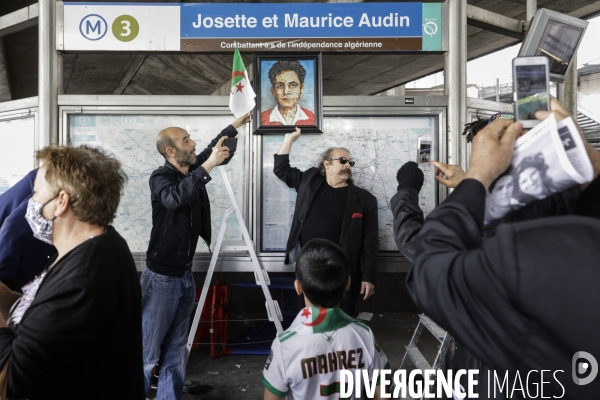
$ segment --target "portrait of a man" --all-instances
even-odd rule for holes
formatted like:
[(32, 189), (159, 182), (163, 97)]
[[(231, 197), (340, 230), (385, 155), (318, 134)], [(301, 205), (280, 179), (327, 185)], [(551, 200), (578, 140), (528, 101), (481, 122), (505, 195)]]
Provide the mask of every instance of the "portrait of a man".
[[(307, 82), (307, 75), (312, 77), (314, 73), (301, 64), (311, 64), (308, 60), (304, 62), (297, 60), (276, 60), (268, 69), (267, 75), (270, 91), (263, 91), (263, 99), (261, 106), (260, 124), (268, 126), (283, 125), (315, 125), (314, 104), (314, 93), (313, 82)], [(312, 90), (307, 90), (310, 85)], [(307, 97), (303, 98), (305, 92)]]
[(486, 208), (484, 220), (488, 223), (496, 219), (500, 218), (509, 213), (512, 209), (511, 200), (514, 190), (514, 179), (512, 166), (509, 166), (509, 168), (493, 181), (489, 187), (486, 199)]
[(280, 135), (284, 126), (291, 127), (300, 126), (303, 133), (323, 133), (322, 86), (321, 53), (285, 53), (284, 55), (275, 53), (254, 54), (254, 75), (253, 86), (256, 91), (256, 106), (253, 112), (253, 133)]

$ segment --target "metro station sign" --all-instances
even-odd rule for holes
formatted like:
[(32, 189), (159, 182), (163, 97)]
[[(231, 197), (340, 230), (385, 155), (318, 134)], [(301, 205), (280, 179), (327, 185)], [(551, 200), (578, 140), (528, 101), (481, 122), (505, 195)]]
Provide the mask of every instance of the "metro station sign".
[(330, 52), (443, 51), (442, 3), (250, 3), (83, 3), (59, 2), (58, 13), (64, 24), (58, 24), (57, 49), (63, 51), (167, 51), (190, 52), (231, 52), (236, 47), (243, 51), (262, 52), (313, 52), (317, 51)]

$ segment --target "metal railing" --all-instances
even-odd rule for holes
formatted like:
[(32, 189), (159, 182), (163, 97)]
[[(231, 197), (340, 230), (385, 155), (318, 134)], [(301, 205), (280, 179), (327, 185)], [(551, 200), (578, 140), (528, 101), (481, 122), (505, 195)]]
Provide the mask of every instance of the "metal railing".
[(577, 99), (578, 111), (597, 123), (600, 124), (600, 106), (598, 105), (600, 101), (595, 102), (591, 100), (585, 95), (578, 92)]

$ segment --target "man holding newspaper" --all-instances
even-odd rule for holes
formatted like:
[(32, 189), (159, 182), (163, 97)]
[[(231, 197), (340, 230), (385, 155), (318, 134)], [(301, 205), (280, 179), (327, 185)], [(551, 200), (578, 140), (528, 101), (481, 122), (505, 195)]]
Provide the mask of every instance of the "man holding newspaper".
[[(551, 112), (537, 112), (536, 117), (544, 122), (522, 137), (522, 124), (499, 119), (480, 131), (474, 139), (470, 166), (465, 178), (448, 198), (430, 214), (416, 237), (416, 252), (413, 266), (406, 280), (410, 293), (419, 308), (450, 333), (502, 379), (507, 376), (510, 388), (515, 383), (522, 388), (517, 390), (532, 396), (542, 388), (544, 395), (573, 399), (590, 399), (600, 391), (600, 378), (596, 379), (600, 349), (597, 333), (600, 329), (600, 292), (596, 289), (600, 278), (599, 258), (600, 216), (600, 154), (582, 138), (568, 113), (553, 99)], [(539, 152), (544, 155), (545, 175), (554, 179), (555, 190), (563, 190), (570, 185), (580, 183), (585, 189), (574, 206), (575, 214), (500, 225), (495, 236), (482, 242), (487, 188), (512, 164), (514, 170), (526, 171), (530, 166), (519, 168), (520, 162), (530, 156), (536, 157)], [(542, 177), (529, 170), (520, 184), (532, 193), (539, 193)]]
[[(537, 200), (543, 199), (554, 193), (562, 191), (573, 186), (591, 181), (593, 177), (593, 169), (587, 154), (585, 145), (571, 117), (560, 120), (551, 112), (545, 120), (516, 140), (511, 163), (508, 169), (491, 183), (486, 202), (486, 222), (502, 217), (509, 212), (520, 208)], [(501, 194), (508, 194), (508, 188), (513, 189), (509, 200)], [(556, 105), (561, 106), (554, 100)]]

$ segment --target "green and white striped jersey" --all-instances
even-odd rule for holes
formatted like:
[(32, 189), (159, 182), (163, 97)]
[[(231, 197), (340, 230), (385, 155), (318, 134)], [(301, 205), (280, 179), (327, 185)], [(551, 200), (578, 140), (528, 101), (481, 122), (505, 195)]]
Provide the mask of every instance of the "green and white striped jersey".
[(265, 387), (276, 396), (299, 400), (320, 399), (338, 400), (340, 396), (340, 370), (349, 370), (353, 373), (357, 370), (367, 370), (370, 377), (375, 369), (389, 369), (386, 356), (376, 343), (372, 331), (362, 321), (354, 320), (339, 308), (328, 308), (306, 307), (297, 316), (288, 330), (278, 335), (274, 341), (264, 369), (262, 381)]

